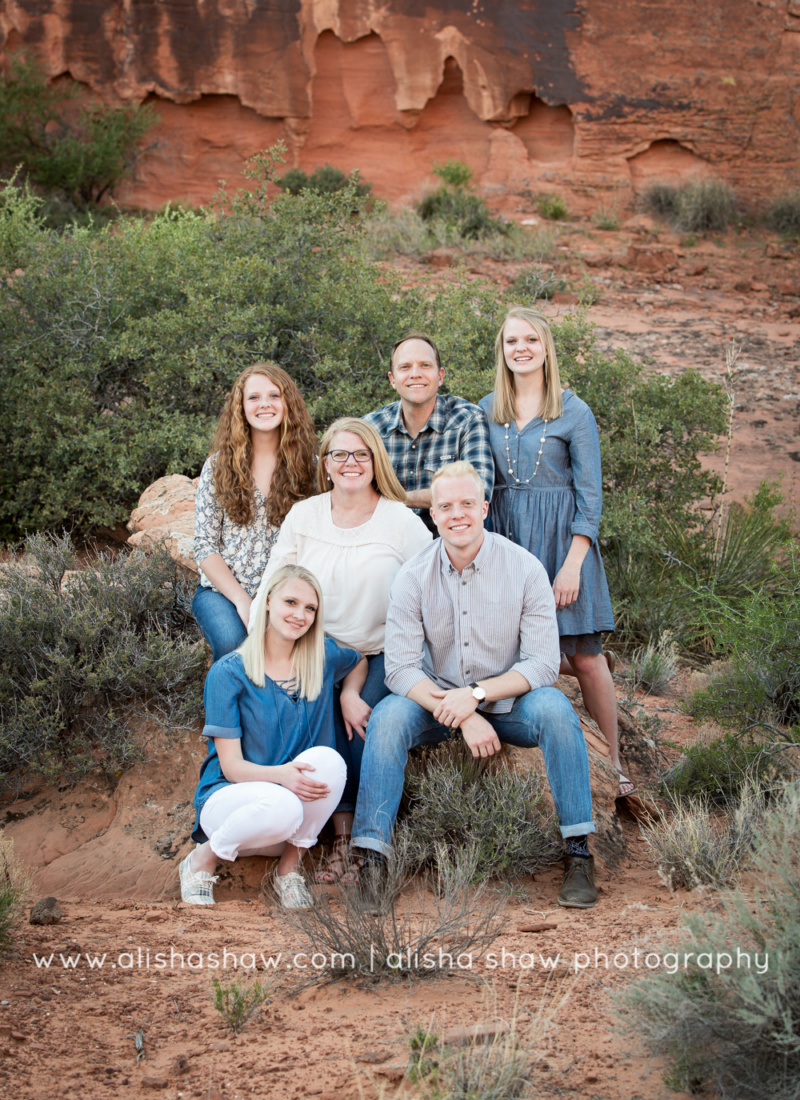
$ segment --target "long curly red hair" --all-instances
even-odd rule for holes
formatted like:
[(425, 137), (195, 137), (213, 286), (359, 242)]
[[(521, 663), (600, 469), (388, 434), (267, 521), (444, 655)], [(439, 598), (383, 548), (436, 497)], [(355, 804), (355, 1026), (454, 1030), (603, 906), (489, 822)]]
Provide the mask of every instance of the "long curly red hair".
[(250, 429), (243, 412), (243, 397), (245, 382), (253, 375), (264, 375), (280, 390), (285, 410), (280, 428), (279, 453), (267, 500), (267, 517), (272, 526), (280, 526), (293, 504), (314, 494), (315, 463), (318, 441), (313, 424), (300, 391), (288, 373), (276, 364), (269, 362), (252, 364), (238, 376), (228, 396), (215, 433), (210, 454), (215, 455), (214, 484), (218, 499), (227, 515), (236, 524), (249, 525), (255, 517), (255, 486), (251, 471), (253, 457)]

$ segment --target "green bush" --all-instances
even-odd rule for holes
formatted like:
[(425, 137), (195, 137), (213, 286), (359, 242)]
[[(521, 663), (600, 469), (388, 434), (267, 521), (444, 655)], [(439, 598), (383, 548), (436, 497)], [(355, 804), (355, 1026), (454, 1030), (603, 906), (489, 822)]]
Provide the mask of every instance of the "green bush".
[(592, 213), (592, 224), (599, 229), (604, 230), (615, 230), (619, 228), (620, 222), (620, 216), (618, 208), (615, 203), (599, 205)]
[(651, 213), (668, 221), (675, 230), (685, 233), (708, 233), (724, 230), (733, 220), (736, 210), (736, 200), (734, 190), (724, 180), (704, 179), (689, 182), (680, 186), (661, 183), (655, 183), (649, 186), (643, 197), (645, 208)]
[(473, 178), (473, 171), (466, 163), (450, 159), (444, 163), (434, 163), (433, 172), (446, 186), (456, 189), (465, 188)]
[(786, 192), (772, 201), (766, 210), (765, 221), (769, 228), (786, 237), (800, 237), (800, 190), (795, 189)]
[[(255, 189), (219, 197), (216, 207), (198, 212), (168, 209), (151, 220), (122, 216), (112, 229), (85, 227), (55, 235), (41, 226), (35, 198), (14, 186), (0, 191), (0, 246), (5, 270), (23, 272), (0, 281), (0, 538), (12, 539), (31, 530), (112, 526), (126, 519), (144, 487), (167, 473), (198, 473), (226, 393), (239, 370), (258, 359), (274, 358), (293, 374), (320, 429), (342, 413), (364, 413), (394, 397), (386, 378), (389, 352), (399, 332), (427, 328), (442, 346), (449, 391), (477, 401), (492, 387), (491, 348), (506, 302), (494, 284), (456, 270), (445, 280), (405, 282), (402, 275), (373, 262), (368, 253), (370, 226), (384, 227), (386, 214), (353, 215), (361, 203), (352, 183), (332, 194), (272, 195), (278, 157), (275, 152), (254, 160)], [(604, 355), (586, 318), (571, 315), (555, 327), (563, 372), (594, 409), (600, 425), (607, 496), (602, 537), (625, 557), (645, 542), (656, 543), (650, 526), (668, 507), (680, 521), (715, 483), (698, 460), (724, 425), (722, 393), (691, 370), (675, 379), (650, 375), (626, 354)], [(475, 248), (509, 247), (533, 257), (553, 246), (552, 237), (514, 226), (503, 236), (472, 243)]]
[(534, 873), (560, 857), (562, 847), (554, 815), (545, 802), (543, 779), (534, 773), (521, 775), (501, 763), (487, 764), (474, 760), (460, 738), (433, 749), (425, 749), (411, 761), (406, 771), (405, 792), (407, 811), (402, 825), (411, 858), (420, 866), (433, 865), (442, 846), (453, 852), (467, 847), (476, 852), (478, 874), (482, 877), (515, 877)]
[(766, 577), (746, 578), (747, 589), (742, 599), (733, 601), (728, 593), (711, 592), (700, 611), (718, 652), (728, 657), (726, 667), (706, 688), (694, 694), (688, 708), (698, 718), (712, 718), (721, 723), (738, 727), (761, 725), (770, 730), (775, 724), (800, 728), (800, 567), (797, 544), (792, 544), (787, 561), (774, 564)]
[(173, 726), (195, 720), (200, 715), (205, 654), (191, 616), (187, 583), (178, 578), (177, 567), (166, 551), (122, 553), (115, 558), (100, 553), (89, 570), (71, 571), (73, 550), (70, 538), (29, 537), (24, 559), (7, 564), (0, 574), (0, 646), (4, 655), (0, 671), (0, 782), (11, 782), (15, 773), (34, 771), (51, 779), (72, 778), (99, 765), (110, 776), (141, 755), (134, 734), (136, 719), (151, 713), (161, 724)]
[(775, 786), (787, 774), (787, 765), (776, 747), (764, 742), (750, 733), (729, 732), (723, 736), (707, 741), (698, 741), (682, 749), (681, 754), (662, 778), (663, 786), (672, 798), (679, 803), (701, 800), (720, 807), (732, 807), (752, 783), (765, 790)]
[(84, 107), (77, 113), (66, 108), (81, 92), (76, 82), (50, 84), (35, 61), (18, 54), (11, 57), (6, 74), (0, 80), (0, 166), (10, 171), (22, 164), (28, 178), (48, 191), (61, 192), (74, 202), (82, 205), (99, 202), (131, 168), (143, 140), (157, 120), (152, 107), (132, 105), (117, 108), (97, 103)]
[(242, 976), (238, 975), (229, 982), (224, 982), (216, 977), (212, 979), (212, 999), (215, 1008), (235, 1036), (239, 1033), (259, 1008), (270, 1002), (275, 993), (276, 985), (274, 981), (253, 979), (247, 982)]
[(795, 783), (766, 815), (750, 865), (762, 886), (757, 895), (735, 891), (726, 898), (722, 915), (706, 911), (687, 917), (683, 940), (665, 947), (662, 958), (672, 972), (648, 973), (618, 998), (627, 1030), (642, 1039), (649, 1051), (668, 1060), (670, 1067), (664, 1080), (673, 1088), (696, 1093), (707, 1089), (722, 1100), (794, 1100), (800, 1091), (800, 1031), (797, 1008), (800, 998), (800, 865), (797, 855), (800, 844), (800, 787)]
[(469, 240), (477, 240), (492, 236), (505, 234), (508, 230), (508, 223), (492, 216), (483, 199), (471, 192), (461, 189), (452, 190), (443, 187), (428, 195), (418, 204), (417, 211), (424, 222), (439, 220), (456, 229), (459, 235)]
[(328, 164), (318, 168), (309, 176), (303, 170), (295, 168), (290, 170), (275, 181), (278, 187), (292, 195), (299, 195), (304, 189), (319, 194), (332, 194), (342, 190), (350, 184), (359, 198), (365, 198), (371, 193), (372, 185), (358, 180), (358, 173), (352, 173), (349, 177), (342, 171)]
[(565, 220), (568, 216), (568, 209), (565, 201), (562, 197), (551, 194), (541, 194), (536, 197), (536, 207), (541, 216), (551, 220)]

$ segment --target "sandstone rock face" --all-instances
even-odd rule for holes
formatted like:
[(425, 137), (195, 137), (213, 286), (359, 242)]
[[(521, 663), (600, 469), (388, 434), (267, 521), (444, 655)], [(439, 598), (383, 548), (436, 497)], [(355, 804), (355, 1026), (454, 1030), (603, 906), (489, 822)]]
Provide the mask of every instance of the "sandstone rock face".
[(467, 161), (489, 195), (549, 190), (569, 191), (574, 210), (599, 190), (626, 198), (655, 178), (681, 180), (699, 175), (721, 175), (752, 200), (797, 178), (800, 161), (795, 135), (800, 111), (794, 91), (800, 66), (800, 7), (795, 0), (731, 0), (706, 4), (683, 0), (660, 6), (641, 0), (592, 0), (480, 5), (471, 0), (233, 0), (160, 0), (159, 4), (36, 0), (0, 0), (0, 41), (6, 51), (33, 48), (52, 78), (68, 72), (106, 100), (155, 102), (161, 121), (121, 200), (154, 208), (173, 198), (199, 204), (211, 198), (221, 177), (240, 185), (242, 159), (282, 138), (287, 143), (289, 163), (308, 170), (328, 161), (346, 172), (357, 167), (379, 195), (394, 201), (415, 198), (432, 182), (431, 166), (452, 157)]
[(182, 566), (197, 572), (193, 554), (195, 499), (199, 477), (193, 480), (183, 475), (172, 475), (156, 480), (140, 497), (137, 508), (133, 511), (128, 527), (133, 533), (127, 540), (130, 545), (142, 547), (158, 542), (164, 542), (175, 560)]

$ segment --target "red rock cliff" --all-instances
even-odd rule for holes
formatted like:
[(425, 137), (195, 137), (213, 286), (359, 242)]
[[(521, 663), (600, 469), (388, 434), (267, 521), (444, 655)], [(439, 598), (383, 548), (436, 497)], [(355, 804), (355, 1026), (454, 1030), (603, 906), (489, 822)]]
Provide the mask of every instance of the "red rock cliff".
[(154, 208), (173, 198), (198, 203), (209, 199), (221, 177), (236, 185), (243, 159), (281, 137), (289, 148), (289, 162), (307, 169), (329, 162), (347, 171), (357, 167), (380, 195), (396, 200), (417, 196), (434, 162), (453, 157), (469, 162), (487, 194), (524, 190), (569, 190), (575, 195), (607, 189), (624, 197), (650, 179), (706, 173), (724, 177), (754, 202), (800, 177), (800, 106), (794, 93), (800, 71), (800, 0), (674, 0), (670, 5), (643, 0), (450, 0), (447, 4), (417, 0), (0, 0), (0, 31), (4, 50), (34, 49), (52, 78), (67, 72), (107, 100), (155, 101), (162, 120), (122, 200)]

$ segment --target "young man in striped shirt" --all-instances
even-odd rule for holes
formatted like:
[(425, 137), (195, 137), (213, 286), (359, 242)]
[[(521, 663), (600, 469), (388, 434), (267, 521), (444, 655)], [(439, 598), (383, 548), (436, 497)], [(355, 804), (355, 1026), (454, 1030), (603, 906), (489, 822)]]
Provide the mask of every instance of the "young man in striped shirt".
[(433, 476), (431, 513), (441, 537), (405, 564), (392, 584), (385, 642), (386, 682), (393, 694), (377, 704), (368, 723), (352, 842), (365, 855), (364, 884), (368, 896), (391, 849), (391, 837), (401, 796), (408, 751), (416, 745), (443, 740), (458, 729), (475, 757), (488, 757), (500, 751), (501, 742), (541, 748), (566, 850), (564, 879), (558, 901), (562, 906), (588, 908), (595, 904), (594, 861), (587, 848), (587, 834), (594, 832), (587, 751), (577, 717), (568, 699), (553, 686), (559, 674), (560, 652), (553, 594), (544, 568), (533, 555), (503, 537), (483, 530), (487, 509), (481, 476), (468, 462), (456, 462), (441, 469)]

